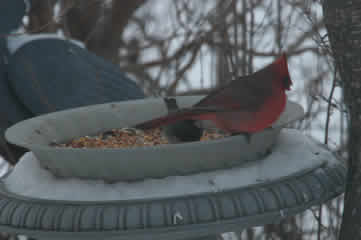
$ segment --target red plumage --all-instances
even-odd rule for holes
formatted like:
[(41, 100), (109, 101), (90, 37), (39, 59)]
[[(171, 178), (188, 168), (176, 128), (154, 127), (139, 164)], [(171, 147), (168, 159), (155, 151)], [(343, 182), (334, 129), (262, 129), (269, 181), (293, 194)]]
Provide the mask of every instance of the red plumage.
[(215, 90), (190, 108), (184, 108), (161, 117), (141, 123), (135, 126), (137, 128), (146, 129), (163, 126), (187, 119), (198, 120), (211, 120), (219, 128), (230, 133), (254, 133), (266, 128), (276, 121), (284, 110), (286, 102), (286, 96), (285, 91), (290, 89), (292, 82), (288, 70), (286, 54), (284, 54), (271, 64), (260, 70), (250, 75), (239, 78), (230, 82), (226, 85)]

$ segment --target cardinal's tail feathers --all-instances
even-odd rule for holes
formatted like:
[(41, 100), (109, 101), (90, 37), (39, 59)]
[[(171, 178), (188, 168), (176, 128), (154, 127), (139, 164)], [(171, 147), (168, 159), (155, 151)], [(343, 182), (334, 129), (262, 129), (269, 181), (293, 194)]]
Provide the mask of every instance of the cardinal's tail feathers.
[(231, 110), (227, 109), (229, 110), (219, 107), (216, 107), (208, 106), (206, 107), (197, 107), (183, 108), (175, 112), (171, 112), (167, 115), (143, 122), (134, 126), (136, 128), (143, 129), (147, 129), (154, 128), (174, 123), (178, 121), (186, 120), (188, 119), (192, 119), (192, 117), (198, 116), (206, 113), (219, 112), (226, 112)]
[(223, 107), (207, 106), (203, 106), (205, 107), (199, 106), (194, 106), (190, 108), (182, 108), (185, 110), (189, 110), (193, 112), (194, 113), (203, 113), (208, 112), (206, 113), (215, 112), (227, 112), (231, 111), (231, 109), (221, 108)]
[(191, 119), (192, 116), (197, 115), (197, 113), (187, 110), (183, 109), (176, 112), (169, 113), (168, 115), (163, 116), (150, 120), (140, 123), (134, 126), (136, 128), (145, 130), (146, 129), (154, 128), (159, 127), (177, 122), (182, 120)]

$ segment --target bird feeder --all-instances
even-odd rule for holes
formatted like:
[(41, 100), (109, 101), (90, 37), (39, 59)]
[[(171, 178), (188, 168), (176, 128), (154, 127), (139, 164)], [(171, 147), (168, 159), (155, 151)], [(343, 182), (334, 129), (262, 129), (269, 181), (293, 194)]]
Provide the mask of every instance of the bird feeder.
[[(288, 101), (286, 109), (277, 121), (269, 129), (253, 134), (249, 142), (243, 135), (229, 137), (215, 141), (196, 142), (145, 147), (114, 149), (110, 148), (104, 149), (55, 147), (50, 145), (57, 143), (62, 143), (78, 137), (95, 135), (100, 132), (104, 132), (116, 128), (130, 127), (147, 119), (151, 119), (168, 113), (162, 98), (149, 99), (117, 102), (91, 106), (62, 111), (33, 118), (19, 123), (8, 129), (5, 135), (9, 142), (31, 150), (44, 168), (49, 169), (54, 175), (64, 177), (75, 177), (89, 179), (102, 179), (110, 182), (119, 181), (133, 181), (148, 178), (158, 178), (173, 175), (182, 175), (238, 166), (243, 163), (259, 159), (271, 152), (281, 131), (282, 127), (295, 121), (303, 116), (303, 109), (296, 103)], [(186, 97), (176, 97), (180, 107), (188, 107), (200, 100), (203, 96), (188, 96)]]
[[(114, 128), (127, 126), (166, 113), (164, 103), (159, 99), (147, 99), (96, 105), (57, 112), (20, 122), (7, 130), (6, 137), (10, 142), (30, 149), (34, 153), (28, 153), (9, 175), (0, 183), (0, 231), (19, 233), (38, 238), (103, 239), (216, 239), (213, 237), (223, 232), (238, 231), (250, 227), (274, 223), (338, 196), (344, 191), (346, 168), (343, 162), (323, 145), (295, 130), (283, 127), (303, 116), (302, 108), (297, 104), (289, 101), (285, 111), (280, 118), (272, 127), (252, 136), (251, 142), (247, 142), (243, 136), (234, 136), (214, 141), (185, 143), (135, 149), (77, 149), (55, 148), (48, 145), (53, 141), (63, 141), (83, 135), (88, 135)], [(85, 186), (75, 188), (68, 184), (69, 179), (80, 178), (111, 181), (112, 184), (102, 183), (105, 188), (109, 185), (115, 186), (120, 193), (118, 198), (104, 193), (89, 197)], [(28, 172), (27, 176), (37, 174), (54, 178), (59, 176), (56, 187), (48, 186), (51, 191), (43, 192), (35, 196), (31, 193), (31, 189), (38, 186), (30, 177), (19, 180), (18, 172), (29, 164), (39, 164), (39, 172)], [(188, 106), (199, 100), (198, 96), (176, 98), (181, 106)], [(65, 199), (58, 193), (64, 191), (74, 195), (74, 199)], [(42, 180), (42, 186), (47, 185), (47, 177)]]

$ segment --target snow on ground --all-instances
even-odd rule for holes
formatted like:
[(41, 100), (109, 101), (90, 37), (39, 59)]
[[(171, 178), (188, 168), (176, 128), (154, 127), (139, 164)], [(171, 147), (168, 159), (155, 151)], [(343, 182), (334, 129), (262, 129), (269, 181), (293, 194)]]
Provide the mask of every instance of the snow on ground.
[(326, 161), (333, 163), (337, 161), (330, 152), (315, 144), (314, 142), (297, 130), (285, 129), (281, 134), (280, 138), (272, 154), (257, 163), (252, 163), (247, 166), (224, 170), (220, 170), (186, 176), (172, 176), (160, 179), (149, 179), (132, 183), (124, 182), (120, 182), (112, 184), (108, 184), (101, 181), (58, 178), (54, 176), (48, 171), (40, 167), (39, 163), (32, 153), (26, 153), (15, 167), (13, 171), (4, 181), (9, 190), (19, 194), (37, 198), (64, 200), (124, 200), (144, 198), (166, 197), (205, 192), (212, 192), (225, 190), (276, 179), (285, 176), (295, 173), (299, 171), (317, 166)]

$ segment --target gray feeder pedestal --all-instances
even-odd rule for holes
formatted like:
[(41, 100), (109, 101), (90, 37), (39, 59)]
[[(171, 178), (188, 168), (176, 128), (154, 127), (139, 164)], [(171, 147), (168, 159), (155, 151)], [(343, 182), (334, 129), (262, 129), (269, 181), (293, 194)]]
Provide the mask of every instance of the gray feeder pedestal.
[[(42, 167), (51, 158), (57, 159), (61, 164), (48, 166), (49, 171), (62, 175), (75, 174), (84, 178), (92, 178), (91, 171), (72, 170), (65, 157), (78, 156), (87, 163), (81, 166), (87, 168), (93, 160), (84, 158), (87, 149), (72, 150), (66, 156), (64, 148), (48, 148), (49, 139), (64, 140), (74, 133), (73, 137), (86, 133), (91, 134), (108, 128), (123, 127), (132, 112), (136, 119), (149, 119), (153, 114), (162, 114), (165, 110), (158, 99), (128, 101), (126, 105), (133, 106), (125, 112), (122, 103), (104, 104), (58, 112), (24, 121), (13, 126), (6, 133), (7, 140), (15, 144), (30, 148), (33, 152), (25, 155), (12, 172), (0, 184), (0, 231), (23, 234), (41, 239), (160, 239), (199, 239), (216, 240), (215, 236), (225, 232), (240, 231), (245, 228), (278, 222), (285, 218), (304, 211), (312, 206), (325, 202), (344, 192), (346, 169), (345, 164), (323, 145), (295, 130), (285, 129), (276, 132), (270, 145), (264, 145), (259, 151), (266, 149), (267, 154), (254, 154), (245, 162), (240, 157), (247, 148), (246, 143), (239, 137), (200, 143), (176, 144), (159, 148), (108, 151), (104, 149), (95, 149), (93, 153), (99, 152), (103, 154), (102, 165), (113, 164), (115, 168), (121, 166), (129, 154), (131, 160), (142, 162), (154, 151), (161, 155), (165, 164), (173, 161), (173, 156), (179, 161), (187, 162), (191, 155), (177, 156), (171, 152), (205, 151), (207, 146), (222, 152), (224, 141), (237, 142), (241, 152), (234, 147), (229, 150), (234, 152), (226, 158), (219, 155), (219, 162), (211, 169), (204, 169), (204, 164), (199, 164), (198, 156), (194, 160), (197, 164), (188, 164), (182, 174), (167, 174), (167, 176), (158, 176), (159, 172), (146, 171), (147, 165), (134, 165), (129, 167), (139, 168), (139, 175), (131, 180), (110, 178), (111, 181), (120, 181), (119, 192), (125, 193), (115, 199), (104, 194), (93, 199), (81, 198), (85, 193), (83, 188), (74, 189), (66, 184), (66, 178), (60, 178), (57, 186), (81, 199), (63, 199), (55, 190), (35, 196), (28, 190), (33, 186), (30, 177), (17, 182), (19, 169), (26, 167), (26, 164), (39, 162)], [(77, 127), (66, 122), (68, 118), (81, 120), (82, 114), (100, 117), (96, 118), (88, 117), (88, 123), (81, 130), (75, 131)], [(273, 130), (300, 117), (287, 108), (280, 125), (275, 124)], [(183, 97), (178, 99), (181, 104), (186, 105), (196, 101), (198, 97)], [(153, 111), (140, 112), (136, 110), (150, 103)], [(116, 165), (111, 158), (116, 152), (119, 156)], [(297, 104), (289, 102), (290, 109), (296, 109)], [(68, 168), (55, 171), (62, 163)], [(101, 179), (102, 175), (95, 175), (94, 179)], [(28, 176), (34, 175), (29, 168)], [(77, 169), (79, 164), (74, 163), (73, 167)], [(48, 184), (45, 178), (42, 184)], [(256, 138), (252, 141), (263, 141)], [(172, 171), (178, 171), (176, 166)], [(188, 189), (181, 188), (182, 184)]]

